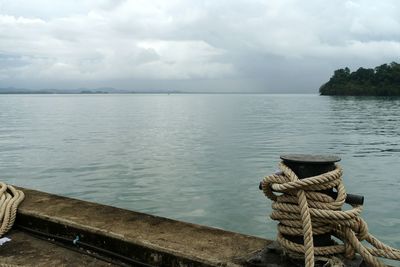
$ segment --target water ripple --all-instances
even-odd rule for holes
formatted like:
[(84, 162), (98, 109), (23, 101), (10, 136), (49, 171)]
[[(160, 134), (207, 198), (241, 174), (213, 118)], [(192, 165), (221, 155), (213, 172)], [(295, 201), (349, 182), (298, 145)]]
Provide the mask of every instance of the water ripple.
[(371, 231), (383, 240), (393, 245), (399, 245), (400, 233), (393, 234), (393, 229), (398, 229), (400, 218), (397, 205), (397, 194), (400, 190), (400, 100), (384, 98), (323, 97), (312, 95), (119, 95), (93, 96), (27, 96), (0, 96), (0, 168), (3, 181), (55, 193), (187, 221), (204, 224), (249, 234), (275, 238), (276, 223), (266, 217), (271, 210), (269, 202), (257, 188), (259, 180), (276, 169), (280, 154), (293, 153), (331, 153), (340, 155), (345, 172), (345, 183), (349, 192), (364, 194), (366, 199), (364, 214)]

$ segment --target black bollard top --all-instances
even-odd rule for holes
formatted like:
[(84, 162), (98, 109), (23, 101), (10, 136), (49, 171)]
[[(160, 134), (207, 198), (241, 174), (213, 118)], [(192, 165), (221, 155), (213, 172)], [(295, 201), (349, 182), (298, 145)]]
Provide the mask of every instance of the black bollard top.
[(281, 155), (280, 158), (284, 161), (288, 163), (301, 164), (332, 164), (341, 160), (341, 158), (337, 156), (333, 155), (318, 155), (298, 154), (288, 154), (286, 155)]
[(332, 155), (318, 155), (296, 154), (289, 154), (287, 155), (283, 155), (280, 157), (287, 166), (293, 170), (300, 179), (318, 175), (331, 171), (335, 169), (335, 163), (341, 159), (339, 157)]
[[(301, 179), (317, 175), (331, 171), (335, 169), (335, 163), (341, 160), (341, 158), (337, 156), (333, 155), (318, 155), (296, 154), (289, 154), (285, 155), (281, 155), (280, 157), (288, 167), (289, 167), (295, 172), (297, 176)], [(364, 201), (364, 197), (359, 195), (347, 194), (346, 201), (349, 204), (362, 205)], [(333, 190), (328, 190), (324, 192), (334, 198), (338, 195)]]

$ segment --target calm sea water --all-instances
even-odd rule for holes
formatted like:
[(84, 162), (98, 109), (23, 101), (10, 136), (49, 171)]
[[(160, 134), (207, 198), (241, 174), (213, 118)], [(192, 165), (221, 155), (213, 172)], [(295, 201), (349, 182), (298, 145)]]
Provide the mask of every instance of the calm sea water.
[(112, 205), (124, 208), (269, 238), (276, 238), (276, 223), (268, 218), (270, 203), (258, 189), (258, 183), (266, 175), (276, 170), (280, 154), (299, 153), (335, 154), (340, 156), (345, 173), (345, 182), (348, 192), (364, 195), (366, 200), (363, 216), (368, 222), (370, 231), (389, 244), (400, 247), (400, 212), (399, 208), (400, 176), (400, 99), (337, 97), (325, 97), (313, 95), (178, 95), (0, 95), (0, 180), (17, 185), (86, 200)]

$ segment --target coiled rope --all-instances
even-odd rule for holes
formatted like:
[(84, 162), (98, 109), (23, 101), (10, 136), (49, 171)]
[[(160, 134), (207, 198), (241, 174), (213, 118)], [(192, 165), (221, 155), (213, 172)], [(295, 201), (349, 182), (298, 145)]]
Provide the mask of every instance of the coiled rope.
[[(1, 222), (0, 231), (0, 237), (7, 233), (12, 227), (15, 221), (16, 216), (18, 207), (20, 203), (24, 200), (25, 196), (23, 191), (15, 189), (13, 186), (0, 182), (0, 224)], [(10, 263), (1, 262), (0, 267), (16, 267), (20, 265), (8, 264)]]
[(1, 237), (10, 230), (14, 223), (16, 217), (17, 211), (19, 205), (23, 200), (25, 196), (23, 192), (14, 188), (13, 186), (0, 182), (0, 224), (1, 222), (0, 231), (0, 237)]
[[(274, 220), (279, 221), (277, 240), (286, 252), (291, 254), (304, 257), (306, 267), (314, 266), (315, 256), (330, 256), (341, 254), (350, 259), (354, 257), (356, 253), (360, 254), (369, 266), (386, 266), (376, 257), (382, 257), (395, 260), (400, 260), (400, 250), (396, 249), (384, 244), (368, 232), (367, 224), (360, 216), (363, 206), (353, 205), (351, 210), (341, 210), (346, 198), (346, 193), (342, 178), (342, 170), (337, 164), (334, 170), (317, 176), (301, 179), (287, 166), (282, 161), (279, 165), (281, 172), (265, 177), (262, 182), (262, 188), (265, 195), (273, 201), (272, 207), (273, 211), (270, 217)], [(330, 233), (344, 243), (318, 247), (314, 246), (313, 235)], [(284, 234), (288, 235), (303, 236), (304, 244), (298, 244), (285, 238)], [(338, 193), (336, 199), (317, 191), (325, 190), (335, 188)], [(361, 241), (366, 240), (372, 246), (365, 246)]]

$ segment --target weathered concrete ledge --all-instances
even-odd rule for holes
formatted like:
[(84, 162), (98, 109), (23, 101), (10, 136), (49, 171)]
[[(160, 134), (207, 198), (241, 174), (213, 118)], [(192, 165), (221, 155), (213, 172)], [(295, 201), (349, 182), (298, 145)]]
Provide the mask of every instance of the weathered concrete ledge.
[(82, 266), (89, 267), (115, 267), (121, 265), (112, 263), (112, 258), (107, 258), (104, 260), (94, 257), (99, 255), (90, 255), (84, 254), (78, 249), (73, 250), (48, 241), (40, 239), (25, 232), (13, 229), (5, 235), (12, 240), (4, 244), (0, 248), (0, 266), (4, 266), (8, 263), (8, 266), (17, 266), (30, 267), (28, 266), (41, 267), (57, 266), (70, 267)]
[(68, 198), (27, 189), (21, 188), (26, 193), (26, 198), (19, 208), (16, 226), (25, 227), (47, 233), (73, 239), (77, 237), (82, 241), (144, 263), (157, 266), (243, 266), (250, 256), (266, 247), (271, 241), (260, 238), (189, 223), (169, 219), (79, 200)]

